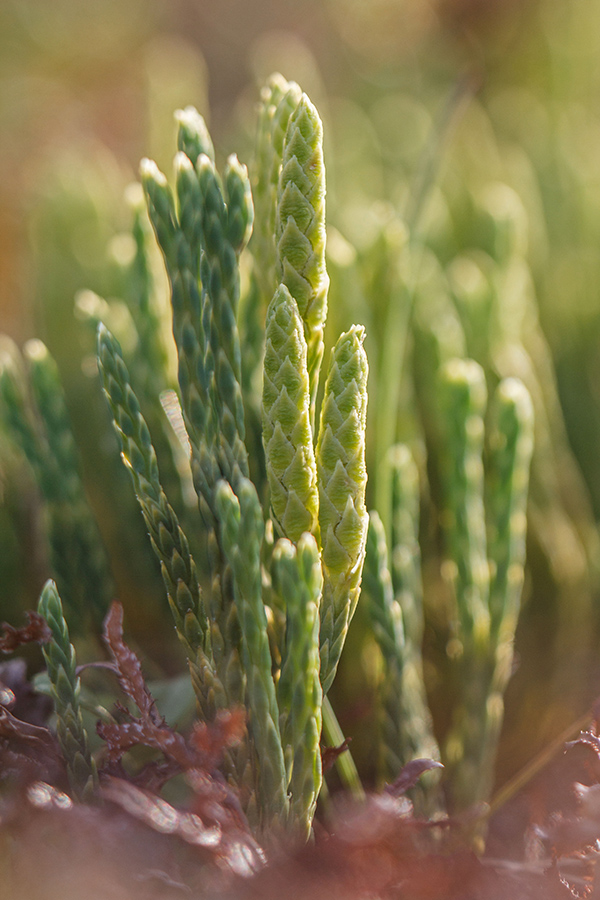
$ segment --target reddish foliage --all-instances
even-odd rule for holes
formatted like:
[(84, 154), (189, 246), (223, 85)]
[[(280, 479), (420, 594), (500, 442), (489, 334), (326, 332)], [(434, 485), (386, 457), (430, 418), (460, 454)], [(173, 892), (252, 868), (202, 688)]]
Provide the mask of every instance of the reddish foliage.
[(4, 632), (0, 637), (0, 651), (7, 653), (12, 653), (22, 645), (28, 643), (36, 642), (42, 644), (46, 643), (51, 639), (52, 634), (46, 620), (36, 612), (27, 610), (28, 624), (20, 628), (16, 628), (5, 622), (0, 626)]
[(195, 813), (178, 810), (154, 794), (117, 779), (107, 779), (101, 793), (109, 802), (99, 808), (72, 804), (66, 796), (43, 784), (35, 784), (3, 810), (0, 833), (11, 833), (12, 897), (16, 900), (75, 900), (90, 893), (122, 900), (176, 900), (179, 896), (218, 897), (222, 900), (364, 900), (572, 900), (573, 896), (552, 866), (526, 866), (483, 863), (466, 849), (450, 852), (445, 829), (438, 832), (406, 815), (406, 802), (388, 796), (370, 797), (364, 805), (349, 809), (336, 820), (333, 832), (299, 848), (281, 847), (266, 866), (255, 843), (243, 835), (206, 822)]
[(205, 765), (217, 765), (222, 759), (223, 751), (239, 744), (243, 738), (246, 731), (246, 710), (239, 707), (228, 711), (221, 710), (217, 714), (214, 721), (209, 724), (200, 721), (196, 723), (189, 739), (189, 744), (204, 761)]
[(594, 766), (587, 768), (593, 772), (592, 778), (597, 782), (590, 785), (575, 783), (572, 788), (576, 804), (574, 813), (556, 813), (547, 824), (536, 829), (536, 834), (542, 845), (549, 849), (555, 859), (559, 861), (561, 869), (567, 868), (570, 861), (579, 881), (593, 882), (598, 858), (598, 850), (600, 839), (600, 781), (598, 780), (600, 751), (600, 739), (597, 733), (598, 727), (596, 715), (591, 731), (581, 732), (578, 739), (567, 744), (566, 750), (583, 749), (589, 753)]
[(27, 678), (27, 666), (24, 660), (16, 657), (0, 664), (0, 705), (9, 709), (17, 718), (35, 725), (41, 725), (45, 724), (52, 710), (52, 702), (50, 698), (35, 692)]
[(64, 778), (65, 770), (64, 761), (57, 741), (54, 735), (46, 728), (21, 721), (15, 717), (4, 707), (0, 707), (0, 772), (2, 778), (10, 778), (22, 783), (26, 783), (39, 778), (58, 782)]
[[(458, 823), (418, 821), (405, 794), (424, 772), (441, 765), (431, 760), (412, 760), (382, 795), (368, 797), (363, 804), (339, 804), (329, 832), (320, 826), (312, 843), (297, 847), (282, 839), (267, 862), (250, 830), (237, 796), (218, 768), (227, 752), (244, 738), (247, 718), (243, 709), (220, 712), (212, 723), (197, 723), (188, 738), (166, 725), (144, 680), (139, 659), (123, 640), (123, 608), (114, 603), (105, 624), (105, 639), (112, 662), (103, 665), (116, 673), (123, 692), (138, 712), (116, 704), (114, 721), (98, 723), (98, 732), (106, 743), (106, 765), (101, 771), (101, 807), (75, 805), (52, 785), (66, 784), (64, 763), (55, 737), (39, 724), (20, 720), (6, 708), (18, 708), (17, 694), (27, 685), (24, 666), (14, 673), (15, 690), (6, 688), (0, 711), (0, 774), (14, 780), (18, 788), (0, 811), (0, 839), (9, 832), (13, 869), (18, 874), (10, 895), (18, 900), (70, 900), (85, 894), (91, 879), (118, 900), (170, 900), (184, 895), (219, 897), (223, 900), (338, 900), (565, 900), (591, 896), (600, 830), (600, 740), (597, 723), (568, 746), (593, 763), (589, 786), (575, 785), (578, 805), (536, 831), (537, 858), (525, 863), (477, 858), (468, 848)], [(192, 792), (189, 809), (178, 809), (158, 794), (167, 781), (182, 772)], [(158, 755), (134, 776), (127, 776), (121, 759), (138, 745), (152, 748)], [(36, 633), (37, 625), (31, 617), (28, 629), (9, 629), (1, 649)], [(323, 766), (327, 769), (348, 746), (348, 742), (323, 751)], [(53, 837), (49, 853), (45, 849), (49, 832)], [(63, 860), (69, 858), (67, 882)], [(60, 857), (55, 851), (55, 840), (62, 849)]]
[(532, 871), (526, 867), (510, 869), (486, 864), (465, 848), (456, 848), (456, 836), (448, 834), (447, 828), (434, 828), (409, 816), (405, 800), (384, 795), (369, 798), (364, 806), (351, 808), (336, 821), (333, 832), (287, 856), (282, 855), (244, 885), (236, 896), (241, 900), (262, 900), (284, 896), (288, 900), (457, 900), (572, 900), (571, 892), (561, 881), (556, 870), (549, 866)]
[(570, 742), (566, 745), (567, 749), (571, 749), (580, 745), (591, 747), (600, 759), (600, 737), (593, 731), (587, 731), (585, 732), (581, 732), (579, 737), (577, 740)]
[[(0, 826), (3, 856), (1, 897), (10, 896), (10, 900), (77, 900), (103, 897), (112, 900), (180, 900), (185, 897), (205, 897), (218, 874), (220, 887), (225, 887), (225, 879), (220, 857), (168, 830), (168, 816), (162, 818), (162, 827), (156, 827), (116, 803), (90, 806), (72, 803), (66, 795), (42, 783), (35, 783), (3, 804)], [(125, 797), (130, 785), (114, 785), (116, 794)], [(4, 841), (7, 834), (12, 840)]]
[(121, 779), (108, 778), (102, 787), (102, 795), (134, 818), (159, 833), (172, 835), (200, 850), (219, 865), (220, 872), (226, 869), (232, 874), (246, 877), (263, 865), (264, 857), (258, 845), (246, 829), (236, 827), (231, 818), (223, 815), (223, 808), (213, 802), (208, 816), (206, 807), (202, 811), (204, 815), (200, 815), (198, 811), (179, 810), (157, 795)]
[(349, 749), (351, 738), (346, 738), (339, 746), (333, 747), (322, 748), (321, 752), (322, 766), (322, 771), (324, 773), (331, 769), (340, 755)]
[(181, 770), (192, 765), (189, 750), (183, 737), (172, 730), (165, 723), (161, 726), (142, 718), (136, 718), (129, 722), (113, 723), (98, 722), (97, 727), (97, 732), (107, 744), (108, 761), (113, 762), (118, 762), (126, 752), (138, 745), (147, 746), (162, 752), (173, 760)]
[(125, 643), (123, 639), (123, 606), (117, 602), (113, 602), (104, 623), (104, 640), (112, 657), (123, 693), (135, 703), (145, 721), (150, 721), (157, 725), (164, 724), (156, 709), (155, 703), (145, 683), (140, 662), (137, 656)]
[[(170, 779), (179, 774), (181, 770), (179, 766), (171, 760), (165, 759), (158, 759), (147, 763), (136, 775), (128, 775), (128, 781), (137, 786), (155, 793), (159, 794), (163, 787)], [(108, 775), (111, 767), (105, 767), (103, 773)], [(122, 769), (119, 769), (119, 775), (123, 774)]]
[(258, 849), (253, 839), (236, 795), (217, 767), (222, 760), (225, 751), (239, 742), (245, 733), (245, 710), (220, 711), (213, 723), (198, 723), (188, 741), (168, 726), (158, 712), (153, 698), (145, 683), (138, 657), (123, 641), (122, 606), (114, 603), (105, 624), (105, 638), (122, 691), (137, 705), (140, 715), (136, 717), (122, 706), (121, 711), (126, 721), (109, 723), (98, 722), (97, 733), (106, 741), (109, 764), (119, 763), (126, 752), (140, 744), (161, 752), (165, 758), (164, 762), (150, 763), (127, 788), (122, 788), (126, 782), (112, 778), (107, 781), (109, 786), (107, 798), (151, 826), (158, 813), (158, 807), (164, 811), (168, 805), (160, 798), (149, 794), (149, 787), (160, 787), (175, 774), (182, 771), (193, 792), (193, 812), (180, 812), (169, 806), (168, 820), (173, 824), (173, 833), (190, 834), (190, 843), (199, 843), (199, 835), (217, 828), (221, 837), (217, 845), (219, 857), (227, 856), (226, 847), (232, 842), (237, 847), (244, 846), (246, 856), (253, 859)]
[(414, 787), (423, 773), (430, 770), (443, 768), (442, 764), (430, 759), (416, 759), (411, 761), (403, 767), (395, 781), (386, 787), (385, 791), (395, 797), (399, 797), (406, 793), (410, 788)]
[(155, 701), (145, 683), (139, 659), (123, 640), (123, 610), (120, 604), (114, 602), (105, 622), (105, 640), (113, 661), (113, 666), (124, 694), (137, 705), (140, 714), (138, 718), (123, 707), (119, 707), (122, 715), (128, 721), (111, 723), (99, 722), (97, 728), (99, 735), (106, 741), (109, 761), (118, 762), (125, 752), (140, 744), (160, 751), (182, 771), (198, 768), (214, 768), (221, 761), (224, 751), (240, 741), (245, 730), (245, 714), (243, 710), (221, 712), (213, 724), (198, 723), (188, 741), (181, 735), (168, 726), (156, 707)]

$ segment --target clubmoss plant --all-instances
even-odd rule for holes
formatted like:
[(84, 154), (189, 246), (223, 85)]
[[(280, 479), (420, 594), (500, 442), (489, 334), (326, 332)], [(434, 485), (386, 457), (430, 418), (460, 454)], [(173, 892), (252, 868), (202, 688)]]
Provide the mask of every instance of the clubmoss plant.
[(100, 324), (98, 330), (98, 360), (105, 392), (111, 408), (114, 423), (120, 442), (122, 458), (130, 473), (154, 551), (159, 561), (164, 584), (178, 634), (186, 650), (198, 703), (205, 720), (212, 721), (217, 709), (227, 705), (223, 687), (217, 676), (212, 655), (210, 625), (203, 604), (195, 564), (185, 535), (160, 483), (156, 455), (136, 397), (129, 382), (129, 376), (118, 345), (104, 325)]
[(511, 378), (501, 382), (494, 394), (490, 419), (487, 505), (485, 488), (483, 454), (485, 433), (484, 416), (487, 403), (487, 393), (483, 371), (474, 361), (450, 360), (440, 372), (442, 430), (447, 438), (443, 484), (445, 492), (444, 526), (448, 549), (448, 570), (456, 604), (455, 665), (459, 668), (461, 694), (445, 749), (446, 765), (455, 772), (449, 783), (453, 808), (463, 808), (486, 799), (491, 788), (492, 767), (503, 714), (503, 695), (510, 672), (516, 617), (523, 579), (525, 507), (533, 442), (533, 411), (529, 395), (521, 383)]
[[(149, 223), (137, 200), (133, 209), (133, 255), (123, 275), (126, 297), (123, 350), (110, 326), (118, 323), (115, 305), (90, 296), (79, 298), (79, 310), (97, 325), (97, 363), (119, 444), (159, 567), (177, 634), (187, 656), (199, 716), (206, 727), (219, 728), (233, 707), (245, 708), (247, 733), (228, 744), (219, 783), (239, 796), (239, 813), (264, 840), (283, 829), (308, 841), (324, 781), (321, 743), (343, 744), (331, 691), (363, 587), (366, 614), (362, 618), (379, 665), (377, 753), (380, 781), (393, 781), (414, 758), (439, 756), (427, 705), (422, 653), (425, 618), (419, 540), (421, 490), (416, 465), (406, 444), (378, 448), (377, 459), (386, 459), (385, 511), (366, 514), (367, 359), (364, 327), (354, 324), (333, 341), (327, 369), (323, 369), (329, 276), (326, 269), (325, 186), (321, 118), (299, 86), (273, 75), (262, 95), (252, 191), (247, 168), (231, 155), (220, 174), (206, 123), (193, 107), (177, 112), (178, 134), (172, 182), (148, 159), (139, 168)], [(487, 395), (484, 374), (475, 361), (459, 359), (443, 368), (441, 340), (428, 348), (442, 376), (429, 397), (436, 408), (437, 452), (430, 454), (444, 488), (443, 518), (456, 611), (455, 640), (460, 649), (459, 693), (451, 732), (440, 753), (449, 770), (447, 793), (454, 810), (488, 797), (523, 579), (526, 496), (532, 441), (532, 412), (526, 389), (514, 379), (502, 380), (490, 404), (485, 475), (483, 457)], [(110, 583), (83, 490), (56, 369), (39, 341), (26, 348), (27, 373), (13, 350), (3, 355), (0, 377), (4, 421), (30, 461), (47, 506), (52, 562), (65, 604), (65, 616), (56, 589), (46, 586), (39, 605), (54, 634), (45, 654), (57, 707), (59, 735), (75, 793), (87, 797), (96, 778), (77, 706), (78, 683), (65, 619), (81, 630), (91, 609), (96, 620), (106, 611)], [(176, 379), (174, 386), (151, 263), (151, 230), (162, 253), (169, 286)], [(127, 723), (164, 751), (164, 729), (135, 662), (141, 718)], [(441, 810), (440, 792), (433, 778), (413, 795), (420, 811)], [(166, 390), (179, 414), (179, 446), (162, 410)], [(351, 764), (339, 769), (358, 794), (362, 790)], [(124, 659), (131, 661), (118, 626), (117, 642)], [(185, 505), (187, 482), (192, 484), (193, 507)], [(112, 721), (103, 733), (114, 736), (120, 726)], [(123, 747), (110, 749), (120, 762)]]
[[(209, 574), (202, 615), (208, 616), (206, 636), (197, 624), (192, 655), (203, 645), (211, 680), (223, 685), (222, 703), (247, 702), (255, 784), (246, 801), (263, 829), (277, 820), (308, 833), (322, 777), (316, 755), (320, 735), (322, 694), (331, 684), (358, 596), (366, 535), (364, 440), (366, 423), (366, 360), (361, 329), (352, 329), (337, 342), (327, 380), (318, 441), (314, 437), (312, 421), (323, 343), (327, 282), (324, 258), (324, 178), (321, 124), (315, 109), (295, 88), (282, 88), (283, 107), (278, 100), (269, 134), (268, 188), (262, 201), (272, 217), (276, 201), (275, 258), (282, 284), (276, 289), (267, 317), (263, 388), (263, 438), (271, 507), (277, 532), (304, 549), (275, 552), (273, 576), (286, 614), (284, 643), (271, 657), (262, 570), (264, 513), (249, 476), (242, 383), (241, 346), (237, 319), (240, 279), (238, 261), (252, 229), (253, 209), (246, 169), (230, 156), (222, 182), (214, 166), (205, 128), (190, 109), (180, 116), (175, 194), (152, 162), (141, 165), (150, 218), (163, 253), (171, 285), (173, 320), (182, 408), (192, 450), (192, 468), (205, 535)], [(141, 505), (165, 571), (179, 632), (186, 633), (185, 621), (200, 607), (188, 583), (187, 609), (179, 608), (168, 553), (174, 538), (161, 542), (166, 520), (184, 543), (162, 490), (121, 361), (102, 328), (99, 345), (106, 386)], [(296, 599), (280, 591), (294, 566), (299, 566), (301, 591)], [(133, 449), (144, 449), (138, 464), (131, 462)], [(319, 648), (322, 659), (320, 680), (316, 677)], [(304, 675), (293, 670), (303, 660)], [(316, 611), (323, 609), (320, 632)]]
[(98, 631), (108, 607), (113, 588), (105, 551), (83, 487), (78, 456), (56, 365), (42, 341), (34, 340), (26, 344), (22, 359), (14, 346), (6, 341), (0, 362), (0, 388), (4, 426), (13, 442), (19, 446), (31, 468), (44, 503), (49, 549), (52, 566), (66, 608), (73, 622), (73, 630), (84, 634), (90, 627)]
[(80, 682), (76, 672), (76, 660), (74, 648), (70, 642), (68, 627), (64, 617), (62, 605), (55, 583), (50, 580), (43, 587), (38, 606), (38, 611), (48, 623), (52, 636), (50, 642), (44, 646), (43, 651), (51, 686), (51, 691), (57, 718), (57, 735), (64, 757), (71, 787), (79, 800), (91, 800), (97, 783), (96, 766), (90, 755), (87, 733), (84, 728), (79, 704)]
[[(424, 685), (422, 655), (423, 627), (422, 589), (418, 537), (420, 496), (418, 474), (410, 449), (405, 445), (395, 445), (388, 454), (392, 497), (392, 553), (388, 552), (385, 530), (379, 514), (374, 509), (370, 516), (362, 591), (374, 634), (381, 653), (382, 669), (379, 687), (380, 723), (380, 775), (386, 781), (393, 781), (409, 761), (415, 758), (430, 758), (439, 761), (440, 753), (434, 736)], [(414, 795), (421, 811), (432, 811), (442, 803), (434, 784), (425, 783), (422, 796)]]

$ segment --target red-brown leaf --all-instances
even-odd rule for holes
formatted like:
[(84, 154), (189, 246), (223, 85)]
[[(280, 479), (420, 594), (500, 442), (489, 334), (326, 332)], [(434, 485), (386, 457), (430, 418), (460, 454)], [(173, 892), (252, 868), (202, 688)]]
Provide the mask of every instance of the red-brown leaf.
[(399, 797), (406, 793), (406, 791), (415, 786), (422, 774), (433, 769), (442, 769), (443, 765), (439, 762), (429, 759), (415, 759), (406, 764), (401, 770), (398, 776), (393, 783), (386, 786), (385, 791), (395, 797)]
[(65, 777), (64, 759), (55, 736), (46, 728), (28, 723), (16, 718), (5, 707), (0, 707), (0, 777), (10, 777), (25, 783), (40, 778), (53, 781)]
[(351, 740), (348, 736), (339, 746), (323, 748), (321, 749), (322, 771), (324, 773), (331, 769), (340, 755), (348, 750)]
[(35, 611), (27, 611), (28, 624), (20, 628), (16, 628), (5, 622), (0, 626), (4, 632), (0, 637), (0, 651), (7, 653), (12, 653), (22, 645), (28, 643), (36, 642), (42, 644), (48, 643), (53, 635), (45, 619)]
[(222, 823), (210, 816), (206, 820), (196, 811), (179, 810), (161, 798), (137, 786), (117, 778), (110, 778), (105, 781), (102, 791), (104, 798), (119, 806), (129, 814), (159, 833), (177, 836), (185, 842), (208, 854), (218, 861), (220, 870), (227, 866), (236, 875), (248, 876), (263, 864), (263, 857), (258, 846), (247, 830), (237, 830), (229, 819)]
[(160, 751), (176, 763), (181, 771), (196, 765), (196, 761), (193, 754), (187, 746), (184, 738), (165, 725), (159, 727), (154, 722), (139, 718), (135, 718), (128, 722), (116, 723), (98, 722), (97, 727), (97, 733), (107, 742), (108, 757), (111, 762), (119, 761), (127, 751), (138, 745), (146, 746)]
[(217, 766), (222, 759), (224, 751), (240, 743), (246, 731), (246, 710), (241, 707), (228, 710), (219, 710), (213, 722), (207, 723), (199, 721), (195, 724), (189, 739), (189, 744), (197, 753), (207, 766)]
[(125, 643), (123, 639), (123, 606), (115, 600), (112, 604), (104, 624), (104, 640), (113, 659), (121, 687), (126, 696), (134, 702), (144, 718), (152, 721), (159, 726), (163, 725), (164, 721), (157, 711), (154, 700), (145, 683), (140, 662), (137, 656)]

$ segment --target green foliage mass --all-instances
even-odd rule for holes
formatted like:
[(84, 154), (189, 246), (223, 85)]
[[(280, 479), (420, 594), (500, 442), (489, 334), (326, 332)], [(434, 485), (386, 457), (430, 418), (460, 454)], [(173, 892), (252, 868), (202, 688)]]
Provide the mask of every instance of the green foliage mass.
[[(116, 304), (88, 295), (77, 306), (97, 328), (97, 364), (119, 445), (158, 565), (177, 634), (187, 657), (200, 718), (213, 723), (226, 708), (242, 704), (247, 714), (247, 737), (228, 755), (223, 767), (253, 828), (262, 834), (284, 828), (308, 840), (323, 785), (321, 748), (340, 733), (332, 708), (351, 668), (360, 676), (366, 659), (378, 693), (372, 740), (378, 780), (392, 781), (414, 757), (441, 758), (446, 767), (445, 800), (435, 777), (429, 776), (412, 796), (419, 810), (461, 810), (489, 796), (524, 576), (526, 508), (533, 441), (533, 407), (526, 387), (515, 377), (492, 378), (478, 329), (466, 327), (489, 311), (456, 287), (453, 307), (426, 249), (397, 239), (403, 228), (397, 220), (375, 253), (349, 256), (345, 283), (337, 263), (336, 303), (342, 282), (366, 291), (369, 279), (393, 285), (375, 297), (389, 330), (374, 322), (373, 378), (380, 465), (373, 478), (381, 509), (367, 514), (367, 423), (368, 335), (361, 324), (332, 335), (328, 368), (321, 378), (328, 309), (323, 128), (315, 107), (298, 86), (274, 75), (262, 93), (254, 175), (232, 155), (220, 174), (206, 123), (192, 106), (176, 114), (178, 136), (172, 183), (151, 160), (142, 161), (140, 173), (148, 216), (134, 203), (132, 232), (134, 252), (124, 280), (127, 313), (121, 349)], [(57, 708), (58, 731), (75, 792), (87, 796), (96, 777), (77, 704), (78, 686), (65, 618), (74, 634), (99, 625), (111, 588), (108, 566), (85, 494), (57, 371), (47, 350), (38, 341), (25, 351), (26, 367), (13, 347), (1, 355), (0, 384), (4, 429), (28, 459), (44, 505), (52, 568), (64, 601), (64, 615), (55, 588), (45, 587), (39, 606), (53, 633), (45, 654)], [(414, 348), (413, 403), (424, 415), (430, 477), (444, 539), (445, 615), (449, 652), (442, 661), (451, 677), (450, 718), (438, 750), (428, 705), (423, 650), (429, 585), (421, 577), (420, 512), (424, 468), (416, 424), (408, 445), (395, 443), (404, 413), (397, 356)], [(168, 278), (172, 340), (164, 329), (157, 301), (162, 285), (153, 273), (151, 224)], [(340, 760), (340, 776), (359, 791), (353, 764)]]

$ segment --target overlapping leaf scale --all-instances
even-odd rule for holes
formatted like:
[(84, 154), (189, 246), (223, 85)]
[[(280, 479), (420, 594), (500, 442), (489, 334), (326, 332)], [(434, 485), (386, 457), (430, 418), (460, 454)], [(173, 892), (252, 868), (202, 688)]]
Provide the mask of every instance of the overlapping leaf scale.
[(319, 520), (324, 578), (324, 588), (321, 612), (321, 674), (323, 689), (327, 691), (333, 680), (345, 638), (348, 625), (358, 600), (368, 525), (368, 517), (365, 506), (366, 475), (365, 454), (365, 440), (368, 364), (363, 346), (364, 328), (354, 325), (349, 331), (341, 335), (333, 350), (320, 417), (319, 437), (316, 454), (319, 496)]
[(290, 117), (284, 141), (281, 173), (279, 178), (276, 232), (279, 282), (285, 284), (296, 301), (304, 325), (307, 344), (307, 362), (311, 392), (311, 400), (314, 405), (323, 350), (323, 334), (327, 311), (327, 294), (329, 283), (325, 260), (325, 174), (322, 145), (322, 123), (315, 108), (305, 94)]
[(276, 292), (267, 314), (263, 391), (263, 437), (273, 516), (282, 534), (296, 543), (304, 532), (314, 532), (317, 526), (318, 504), (317, 477), (310, 422), (310, 401), (308, 376), (306, 364), (306, 346), (302, 324), (295, 301), (285, 286), (281, 285)]

